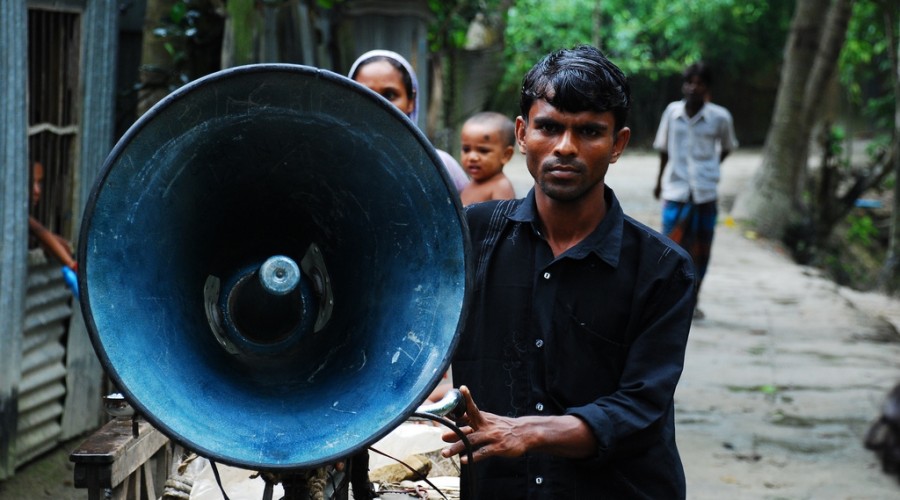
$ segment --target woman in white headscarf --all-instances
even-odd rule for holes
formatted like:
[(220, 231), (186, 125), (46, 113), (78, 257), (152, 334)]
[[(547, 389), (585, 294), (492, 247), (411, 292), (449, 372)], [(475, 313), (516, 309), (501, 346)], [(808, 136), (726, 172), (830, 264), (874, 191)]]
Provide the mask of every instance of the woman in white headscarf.
[[(349, 73), (349, 77), (374, 91), (392, 103), (417, 124), (418, 110), (418, 85), (416, 75), (408, 61), (400, 55), (394, 52), (385, 50), (372, 50), (360, 56), (352, 65)], [(447, 172), (459, 193), (469, 182), (466, 173), (455, 159), (443, 150), (436, 149), (445, 166)]]

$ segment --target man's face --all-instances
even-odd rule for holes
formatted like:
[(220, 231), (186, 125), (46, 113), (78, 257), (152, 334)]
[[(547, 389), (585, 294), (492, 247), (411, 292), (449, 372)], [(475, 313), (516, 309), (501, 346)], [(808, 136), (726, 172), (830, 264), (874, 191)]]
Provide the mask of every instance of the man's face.
[(684, 81), (682, 88), (683, 95), (687, 101), (695, 103), (701, 103), (705, 101), (708, 91), (708, 86), (699, 75), (694, 75)]
[(560, 111), (544, 100), (536, 100), (530, 109), (527, 121), (518, 116), (516, 124), (516, 136), (521, 151), (526, 154), (526, 165), (541, 191), (549, 198), (563, 202), (577, 201), (598, 188), (602, 191), (603, 183), (609, 164), (616, 162), (630, 139), (630, 129), (622, 128), (617, 135), (614, 131), (615, 119), (611, 111), (601, 113), (590, 111), (571, 113)]

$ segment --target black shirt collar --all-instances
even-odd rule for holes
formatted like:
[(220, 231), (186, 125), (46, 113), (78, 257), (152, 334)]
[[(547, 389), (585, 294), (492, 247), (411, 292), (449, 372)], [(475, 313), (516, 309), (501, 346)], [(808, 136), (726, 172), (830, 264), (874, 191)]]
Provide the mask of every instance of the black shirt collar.
[[(612, 267), (618, 267), (622, 245), (624, 218), (624, 213), (611, 187), (605, 186), (604, 197), (608, 208), (606, 215), (594, 231), (574, 247), (566, 251), (560, 258), (565, 257), (577, 259), (581, 259), (592, 253)], [(530, 224), (534, 233), (542, 237), (539, 228), (534, 192), (533, 187), (516, 209), (507, 216), (510, 221)]]

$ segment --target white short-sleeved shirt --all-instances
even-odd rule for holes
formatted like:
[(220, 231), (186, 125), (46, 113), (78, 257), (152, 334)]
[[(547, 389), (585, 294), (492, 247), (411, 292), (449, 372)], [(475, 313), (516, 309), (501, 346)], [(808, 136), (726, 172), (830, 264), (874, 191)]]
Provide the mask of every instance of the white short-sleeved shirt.
[(694, 117), (688, 117), (685, 111), (685, 100), (670, 103), (663, 113), (653, 145), (654, 149), (668, 153), (668, 162), (663, 173), (661, 197), (665, 200), (683, 202), (691, 200), (695, 203), (703, 203), (715, 200), (717, 196), (717, 186), (720, 176), (720, 151), (733, 151), (738, 145), (730, 112), (722, 106), (707, 102)]

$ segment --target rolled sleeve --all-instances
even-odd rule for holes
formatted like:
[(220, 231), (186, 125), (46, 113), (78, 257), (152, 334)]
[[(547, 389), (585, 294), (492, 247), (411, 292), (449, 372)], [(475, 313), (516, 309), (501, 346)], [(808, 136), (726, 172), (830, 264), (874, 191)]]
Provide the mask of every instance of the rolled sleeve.
[(685, 261), (676, 275), (652, 297), (643, 319), (641, 329), (634, 339), (626, 359), (618, 390), (583, 406), (568, 408), (565, 413), (581, 418), (591, 429), (598, 443), (597, 459), (604, 461), (610, 460), (618, 454), (635, 454), (658, 444), (659, 438), (668, 424), (666, 420), (672, 417), (674, 392), (683, 369), (685, 352), (693, 306), (694, 274), (691, 262)]

